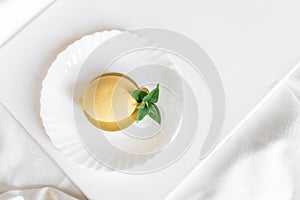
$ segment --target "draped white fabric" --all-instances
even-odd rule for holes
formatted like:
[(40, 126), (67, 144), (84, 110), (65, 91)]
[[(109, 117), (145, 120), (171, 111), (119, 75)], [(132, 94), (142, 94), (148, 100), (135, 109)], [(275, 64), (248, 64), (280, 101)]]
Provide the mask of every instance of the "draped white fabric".
[[(24, 129), (13, 117), (1, 103), (0, 106), (0, 193), (4, 193), (0, 197), (14, 194), (18, 195), (18, 193), (23, 194), (23, 191), (9, 193), (8, 190), (14, 190), (36, 188), (50, 186), (61, 190), (79, 199), (84, 199), (84, 197), (74, 184), (69, 179), (48, 156), (42, 149)], [(26, 198), (29, 199), (45, 199), (46, 193), (50, 193), (47, 188), (47, 192), (44, 190), (36, 190), (36, 192), (43, 194), (37, 198)], [(24, 191), (24, 194), (29, 195), (33, 195), (34, 191)], [(56, 190), (51, 190), (51, 194), (56, 193)]]
[(185, 180), (169, 197), (169, 199), (187, 199), (192, 200), (196, 199), (207, 200), (291, 200), (296, 200), (300, 199), (300, 70), (299, 70), (255, 111), (245, 123), (216, 151)]
[(1, 194), (0, 195), (0, 200), (2, 199), (5, 200), (76, 200), (78, 199), (71, 196), (56, 189), (47, 187), (43, 187), (43, 188), (30, 189), (18, 190), (13, 190), (5, 192)]

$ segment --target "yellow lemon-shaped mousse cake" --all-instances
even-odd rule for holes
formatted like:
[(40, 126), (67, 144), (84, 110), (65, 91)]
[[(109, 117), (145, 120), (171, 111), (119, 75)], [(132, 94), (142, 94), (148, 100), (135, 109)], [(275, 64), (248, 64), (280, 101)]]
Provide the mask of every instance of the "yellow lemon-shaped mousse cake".
[[(136, 121), (138, 111), (136, 107), (140, 104), (131, 96), (131, 91), (139, 89), (138, 85), (130, 78), (124, 74), (116, 73), (107, 73), (98, 77), (89, 83), (84, 92), (78, 103), (81, 108), (84, 112), (88, 120), (95, 126), (103, 130), (110, 131), (116, 131), (121, 130), (126, 128)], [(148, 90), (144, 88), (145, 91), (148, 92)]]

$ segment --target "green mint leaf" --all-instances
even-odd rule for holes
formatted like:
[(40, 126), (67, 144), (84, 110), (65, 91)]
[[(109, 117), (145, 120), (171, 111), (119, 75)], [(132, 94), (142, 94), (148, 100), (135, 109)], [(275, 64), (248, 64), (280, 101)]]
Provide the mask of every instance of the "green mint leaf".
[(137, 109), (143, 109), (146, 105), (144, 102), (138, 106)]
[(149, 108), (147, 106), (143, 106), (145, 107), (139, 109), (137, 117), (137, 121), (141, 121), (149, 112)]
[(149, 109), (149, 104), (151, 107), (151, 103), (150, 105), (148, 101), (144, 101), (144, 102), (147, 108), (148, 107)]
[(156, 103), (158, 102), (159, 94), (159, 84), (157, 84), (155, 89), (154, 89), (149, 93), (145, 96), (144, 95), (143, 101), (147, 102)]
[(159, 124), (161, 124), (161, 115), (159, 109), (159, 108), (154, 104), (158, 102), (159, 94), (159, 84), (157, 84), (155, 88), (149, 93), (148, 93), (143, 90), (135, 90), (131, 92), (132, 95), (139, 104), (140, 102), (140, 105), (136, 108), (138, 109), (137, 122), (143, 120), (146, 115), (148, 115), (155, 121)]
[(161, 115), (159, 109), (155, 104), (151, 104), (152, 106), (150, 107), (148, 115), (159, 124), (161, 124)]
[(133, 90), (131, 93), (131, 94), (135, 100), (139, 103), (143, 101), (143, 99), (148, 93), (142, 90)]

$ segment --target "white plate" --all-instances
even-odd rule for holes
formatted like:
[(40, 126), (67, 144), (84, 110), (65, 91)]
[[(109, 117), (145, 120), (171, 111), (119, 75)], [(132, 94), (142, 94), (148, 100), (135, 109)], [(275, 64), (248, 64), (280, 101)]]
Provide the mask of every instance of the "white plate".
[[(212, 90), (207, 85), (207, 81), (192, 64), (176, 54), (161, 49), (152, 41), (135, 33), (129, 32), (110, 31), (98, 33), (85, 37), (71, 45), (63, 52), (57, 58), (50, 68), (44, 81), (41, 96), (41, 114), (45, 128), (53, 144), (57, 147), (66, 155), (80, 164), (93, 169), (99, 169), (103, 165), (123, 172), (134, 173), (143, 173), (155, 171), (171, 164), (182, 156), (195, 138), (197, 144), (203, 144), (210, 129), (211, 119), (221, 119), (219, 115), (214, 117), (211, 95)], [(88, 122), (76, 103), (89, 81), (102, 73), (111, 71), (124, 73), (130, 76), (141, 86), (153, 87), (155, 83), (161, 83), (161, 98), (159, 105), (163, 114), (163, 126), (158, 126), (149, 119), (140, 124), (135, 124), (124, 130), (114, 134), (97, 129)], [(213, 97), (220, 96), (221, 92), (213, 95)], [(201, 147), (194, 153), (200, 154)], [(151, 49), (143, 49), (139, 47), (151, 47)], [(219, 129), (222, 124), (215, 123)], [(123, 51), (127, 49), (135, 51)], [(218, 120), (212, 122), (219, 122)]]

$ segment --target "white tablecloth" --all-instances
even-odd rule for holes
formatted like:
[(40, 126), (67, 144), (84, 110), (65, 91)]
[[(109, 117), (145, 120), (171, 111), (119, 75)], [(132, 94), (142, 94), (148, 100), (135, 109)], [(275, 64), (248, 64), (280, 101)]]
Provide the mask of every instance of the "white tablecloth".
[[(42, 149), (24, 129), (14, 118), (0, 102), (0, 199), (8, 199), (8, 197), (18, 196), (29, 197), (26, 199), (56, 199), (50, 196), (56, 194), (59, 196), (57, 190), (51, 188), (45, 189), (45, 188), (28, 191), (28, 189), (45, 187), (52, 187), (60, 190), (67, 194), (74, 196), (76, 198), (84, 199), (84, 197), (79, 190), (48, 156)], [(48, 193), (49, 198), (46, 197)]]
[(168, 199), (211, 200), (300, 200), (300, 68), (266, 100), (265, 100), (237, 130), (233, 132), (232, 136), (221, 146), (181, 184), (169, 197)]

